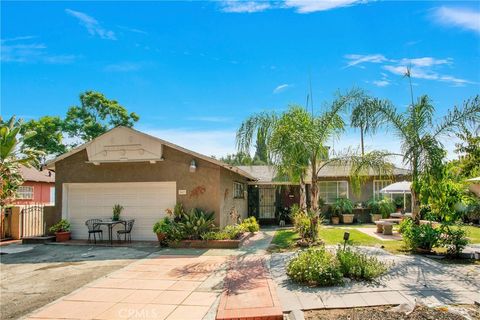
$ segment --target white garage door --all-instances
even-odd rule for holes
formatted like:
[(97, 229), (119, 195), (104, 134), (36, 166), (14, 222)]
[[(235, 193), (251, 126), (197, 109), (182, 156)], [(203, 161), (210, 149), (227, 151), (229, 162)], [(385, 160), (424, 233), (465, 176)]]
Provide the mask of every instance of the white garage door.
[[(121, 204), (124, 208), (121, 218), (125, 219), (130, 218), (135, 219), (135, 223), (132, 231), (132, 240), (155, 240), (156, 236), (152, 231), (153, 224), (160, 218), (165, 216), (165, 209), (169, 208), (173, 208), (176, 202), (176, 182), (143, 182), (139, 183), (72, 183), (64, 184), (63, 191), (63, 206), (64, 210), (63, 215), (71, 222), (72, 239), (88, 239), (87, 227), (85, 225), (86, 220), (94, 218), (107, 219), (112, 217), (112, 208), (114, 204)], [(122, 224), (114, 227), (114, 239), (116, 235), (115, 229), (123, 228)], [(104, 239), (109, 236), (106, 229), (104, 231)]]

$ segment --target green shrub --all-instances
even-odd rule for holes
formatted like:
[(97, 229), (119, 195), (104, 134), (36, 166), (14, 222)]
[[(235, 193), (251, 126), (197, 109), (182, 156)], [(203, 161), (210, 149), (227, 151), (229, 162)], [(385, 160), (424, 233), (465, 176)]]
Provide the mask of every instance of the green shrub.
[(301, 238), (308, 238), (310, 233), (311, 226), (311, 222), (309, 217), (307, 213), (304, 211), (299, 211), (294, 215), (292, 216), (292, 220), (294, 227), (295, 231), (299, 234)]
[(200, 237), (204, 240), (226, 240), (230, 239), (229, 234), (226, 233), (221, 231), (211, 231), (206, 233), (205, 233)]
[(234, 240), (240, 238), (240, 237), (243, 233), (247, 231), (243, 225), (227, 225), (223, 230), (217, 231), (212, 231), (202, 234), (201, 237), (204, 240)]
[(124, 207), (119, 204), (115, 204), (112, 209), (113, 214), (112, 216), (112, 220), (114, 221), (118, 221), (120, 218), (121, 212), (123, 211)]
[(70, 223), (65, 219), (61, 219), (59, 222), (53, 225), (49, 228), (49, 230), (51, 233), (64, 232), (69, 232), (70, 230)]
[(174, 228), (178, 230), (179, 235), (182, 239), (197, 240), (201, 239), (202, 235), (215, 229), (214, 218), (214, 214), (212, 211), (211, 213), (205, 212), (200, 209), (192, 209), (189, 213), (185, 213), (181, 216), (181, 220), (178, 222), (176, 222), (176, 228)]
[(168, 217), (164, 217), (155, 223), (153, 227), (153, 233), (157, 234), (158, 233), (170, 234), (172, 231), (173, 225), (173, 221)]
[(423, 224), (417, 224), (410, 218), (405, 218), (400, 224), (399, 230), (407, 247), (412, 250), (421, 249), (430, 251), (433, 247), (437, 246), (440, 242), (441, 230), (435, 227), (431, 223)]
[(365, 280), (369, 281), (385, 273), (386, 273), (387, 269), (386, 265), (375, 257), (356, 251), (347, 246), (346, 250), (338, 246), (336, 256), (340, 264), (340, 269), (344, 277), (357, 280)]
[(242, 227), (249, 232), (258, 232), (260, 229), (260, 227), (255, 217), (252, 216), (245, 219), (241, 222)]
[(332, 208), (333, 213), (340, 214), (351, 214), (353, 211), (354, 206), (352, 201), (350, 199), (344, 198), (337, 198), (335, 202), (332, 206), (331, 208)]
[(343, 283), (343, 277), (338, 260), (336, 258), (333, 254), (327, 251), (323, 246), (319, 248), (311, 248), (301, 252), (294, 258), (287, 263), (287, 274), (293, 281), (310, 285), (323, 286), (328, 286), (337, 285)]
[(468, 245), (469, 241), (467, 237), (468, 234), (466, 229), (461, 226), (454, 228), (448, 225), (442, 225), (441, 230), (442, 235), (441, 240), (441, 245), (447, 248), (447, 254), (457, 257), (460, 255), (464, 248)]

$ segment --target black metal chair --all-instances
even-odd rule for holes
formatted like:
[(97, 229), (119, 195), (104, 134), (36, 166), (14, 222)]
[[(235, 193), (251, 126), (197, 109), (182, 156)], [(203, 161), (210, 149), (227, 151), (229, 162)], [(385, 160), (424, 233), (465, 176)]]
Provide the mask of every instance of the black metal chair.
[(85, 222), (85, 224), (88, 229), (88, 242), (91, 242), (91, 236), (93, 233), (94, 241), (95, 245), (96, 243), (96, 234), (99, 234), (101, 240), (103, 240), (103, 232), (100, 227), (101, 226), (96, 224), (103, 221), (100, 219), (90, 219)]
[(125, 229), (118, 230), (117, 233), (117, 237), (118, 241), (121, 241), (121, 237), (123, 234), (124, 238), (125, 243), (126, 242), (128, 237), (128, 241), (131, 242), (131, 233), (135, 220), (133, 219), (131, 220), (127, 220), (126, 222)]

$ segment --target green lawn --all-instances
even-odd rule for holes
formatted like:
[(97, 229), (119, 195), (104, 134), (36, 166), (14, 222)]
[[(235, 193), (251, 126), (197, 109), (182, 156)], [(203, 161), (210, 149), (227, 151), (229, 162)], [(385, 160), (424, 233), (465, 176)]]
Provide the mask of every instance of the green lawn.
[(470, 226), (466, 226), (466, 228), (468, 232), (468, 237), (472, 244), (473, 243), (480, 243), (480, 227)]
[[(344, 232), (348, 231), (350, 234), (350, 240), (356, 245), (384, 247), (384, 249), (394, 253), (405, 252), (405, 248), (403, 246), (403, 241), (383, 241), (363, 233), (353, 228), (328, 228), (322, 227), (319, 233), (319, 237), (324, 241), (326, 245), (334, 245), (343, 243), (343, 238)], [(273, 246), (272, 251), (280, 251), (292, 249), (295, 247), (295, 243), (299, 238), (298, 234), (291, 229), (286, 230), (278, 230), (275, 235), (272, 241)]]

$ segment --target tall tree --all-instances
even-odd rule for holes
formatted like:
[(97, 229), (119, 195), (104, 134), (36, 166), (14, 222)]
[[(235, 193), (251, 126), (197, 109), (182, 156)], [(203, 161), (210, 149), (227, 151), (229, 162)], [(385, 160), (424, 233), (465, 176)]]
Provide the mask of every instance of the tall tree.
[(101, 93), (93, 91), (86, 91), (80, 95), (80, 106), (73, 106), (69, 108), (64, 123), (64, 131), (71, 137), (77, 138), (83, 141), (89, 141), (97, 137), (112, 128), (119, 126), (124, 126), (131, 127), (139, 120), (139, 116), (135, 113), (130, 113), (121, 105), (115, 100), (111, 100), (107, 98)]
[(22, 152), (26, 149), (30, 149), (42, 151), (39, 161), (43, 164), (48, 156), (56, 156), (65, 152), (67, 147), (63, 143), (63, 135), (62, 130), (63, 126), (63, 122), (60, 117), (50, 116), (45, 116), (35, 120), (31, 120), (23, 124), (21, 130), (21, 134), (24, 134), (28, 132), (36, 132), (36, 135), (24, 137), (21, 147)]
[(412, 179), (412, 201), (414, 204), (414, 211), (418, 210), (418, 197), (421, 187), (421, 179), (427, 177), (432, 180), (436, 180), (440, 181), (444, 172), (444, 163), (445, 153), (441, 138), (459, 131), (457, 130), (469, 122), (476, 123), (480, 122), (480, 96), (477, 96), (464, 102), (462, 107), (456, 106), (438, 121), (434, 121), (435, 109), (427, 95), (424, 95), (410, 105), (405, 112), (400, 112), (391, 104), (380, 104), (376, 106), (376, 111), (375, 116), (380, 124), (392, 129), (398, 138), (400, 139), (401, 151), (403, 163), (411, 169)]
[(22, 135), (19, 134), (22, 126), (22, 121), (16, 121), (14, 116), (8, 122), (4, 122), (0, 116), (0, 175), (1, 182), (0, 206), (1, 208), (10, 203), (15, 199), (18, 188), (23, 182), (23, 179), (20, 172), (20, 165), (30, 166), (38, 164), (37, 160), (40, 152), (31, 149), (25, 148), (20, 152), (19, 147), (25, 140), (35, 135), (35, 132), (26, 132)]
[(374, 98), (370, 97), (364, 93), (362, 91), (356, 99), (352, 100), (353, 108), (351, 113), (350, 122), (351, 127), (360, 129), (361, 149), (361, 154), (365, 156), (364, 137), (367, 134), (374, 134), (378, 127), (377, 119), (374, 115), (377, 105), (382, 104), (388, 103), (387, 101)]
[[(348, 94), (339, 96), (321, 115), (315, 115), (308, 112), (303, 108), (298, 106), (292, 106), (283, 114), (267, 113), (255, 114), (244, 121), (237, 132), (237, 149), (242, 152), (249, 152), (252, 141), (257, 132), (261, 130), (266, 135), (267, 147), (279, 172), (283, 174), (287, 174), (292, 181), (298, 181), (301, 186), (301, 193), (304, 188), (305, 178), (309, 171), (311, 176), (311, 186), (310, 190), (311, 200), (311, 207), (314, 211), (318, 210), (318, 177), (323, 164), (328, 158), (328, 149), (327, 144), (330, 139), (339, 135), (344, 129), (345, 125), (342, 114), (348, 107), (352, 100), (360, 94), (358, 90), (351, 90)], [(302, 195), (300, 206), (305, 206)]]

